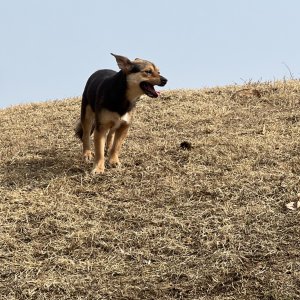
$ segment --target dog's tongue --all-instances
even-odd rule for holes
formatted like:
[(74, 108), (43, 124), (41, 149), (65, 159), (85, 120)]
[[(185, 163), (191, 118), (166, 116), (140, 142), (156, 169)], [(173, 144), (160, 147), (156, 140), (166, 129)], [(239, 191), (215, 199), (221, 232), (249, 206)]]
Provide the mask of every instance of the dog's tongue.
[(159, 92), (157, 92), (153, 87), (152, 95), (156, 98), (159, 96)]
[(154, 86), (151, 84), (146, 82), (142, 82), (141, 85), (142, 90), (143, 90), (146, 95), (152, 98), (157, 98), (160, 94), (159, 92), (155, 90)]
[(159, 92), (157, 92), (153, 86), (149, 85), (148, 84), (147, 89), (150, 93), (150, 97), (151, 96), (155, 98), (159, 96)]

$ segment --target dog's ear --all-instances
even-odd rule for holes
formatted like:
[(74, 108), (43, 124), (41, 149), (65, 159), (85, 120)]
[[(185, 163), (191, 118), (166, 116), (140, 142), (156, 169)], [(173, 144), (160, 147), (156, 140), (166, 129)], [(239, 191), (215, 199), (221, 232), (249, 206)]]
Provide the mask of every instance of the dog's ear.
[(110, 54), (113, 55), (116, 59), (118, 65), (120, 69), (126, 73), (130, 72), (130, 71), (132, 68), (132, 62), (126, 57), (118, 55), (116, 55), (112, 53)]

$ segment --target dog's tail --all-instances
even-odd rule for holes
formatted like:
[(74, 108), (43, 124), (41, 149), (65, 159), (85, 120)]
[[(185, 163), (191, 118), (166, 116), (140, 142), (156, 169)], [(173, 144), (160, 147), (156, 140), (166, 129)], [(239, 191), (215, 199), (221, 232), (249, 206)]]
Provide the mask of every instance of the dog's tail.
[[(83, 130), (82, 125), (80, 120), (79, 120), (75, 128), (75, 136), (79, 138), (81, 140), (82, 140), (83, 134)], [(90, 135), (92, 135), (92, 132), (93, 134), (95, 128), (95, 124), (94, 123), (91, 129)]]

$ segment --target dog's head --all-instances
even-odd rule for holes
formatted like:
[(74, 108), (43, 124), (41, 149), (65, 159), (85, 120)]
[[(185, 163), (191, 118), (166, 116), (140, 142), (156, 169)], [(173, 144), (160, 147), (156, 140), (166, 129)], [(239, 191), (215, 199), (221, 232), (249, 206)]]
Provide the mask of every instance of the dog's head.
[(139, 95), (145, 94), (150, 97), (154, 98), (158, 97), (158, 92), (154, 89), (154, 85), (163, 86), (168, 82), (166, 78), (160, 75), (159, 69), (152, 63), (146, 60), (140, 59), (138, 58), (133, 61), (131, 61), (126, 57), (110, 53), (116, 58), (117, 63), (119, 67), (126, 75), (129, 88), (135, 90), (141, 94)]

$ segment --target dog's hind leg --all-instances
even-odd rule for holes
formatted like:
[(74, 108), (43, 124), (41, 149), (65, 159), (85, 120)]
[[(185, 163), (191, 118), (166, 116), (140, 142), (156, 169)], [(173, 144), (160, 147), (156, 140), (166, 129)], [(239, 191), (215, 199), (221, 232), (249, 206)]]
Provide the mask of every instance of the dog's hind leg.
[(111, 129), (108, 134), (107, 136), (106, 147), (106, 153), (109, 153), (110, 152), (114, 141), (115, 132), (116, 131)]
[(104, 172), (105, 164), (105, 144), (107, 136), (108, 130), (109, 132), (110, 126), (108, 125), (97, 125), (94, 134), (95, 154), (95, 158), (94, 167), (92, 171), (92, 174), (97, 174), (102, 173)]
[(83, 153), (83, 158), (87, 161), (88, 161), (92, 160), (93, 156), (93, 154), (91, 150), (90, 140), (90, 136), (94, 128), (95, 116), (95, 115), (90, 106), (91, 105), (86, 105), (84, 113), (81, 118), (81, 123), (83, 134), (82, 133)]
[(125, 123), (124, 123), (116, 130), (114, 140), (112, 147), (110, 151), (110, 156), (109, 161), (110, 165), (114, 167), (120, 165), (119, 156), (120, 151), (123, 143), (128, 134), (129, 126), (129, 124)]

